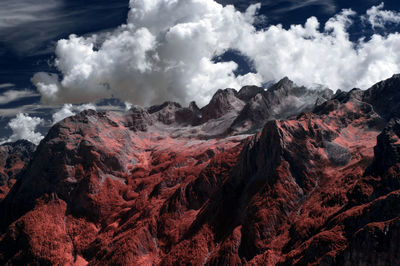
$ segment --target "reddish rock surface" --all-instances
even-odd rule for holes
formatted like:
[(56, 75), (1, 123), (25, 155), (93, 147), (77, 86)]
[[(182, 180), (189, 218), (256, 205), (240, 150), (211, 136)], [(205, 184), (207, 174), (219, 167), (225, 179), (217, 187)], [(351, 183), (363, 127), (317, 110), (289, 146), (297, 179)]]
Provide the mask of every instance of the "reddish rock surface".
[(6, 196), (10, 189), (15, 183), (19, 175), (25, 168), (29, 162), (37, 146), (28, 141), (24, 140), (20, 140), (13, 143), (7, 143), (0, 145), (0, 201)]
[[(54, 126), (39, 146), (31, 162), (0, 205), (0, 264), (136, 265), (400, 265), (400, 233), (400, 121), (397, 108), (386, 107), (382, 102), (400, 96), (398, 75), (365, 91), (355, 90), (335, 94), (310, 92), (285, 79), (265, 92), (256, 87), (245, 87), (240, 93), (233, 90), (219, 91), (208, 106), (200, 109), (193, 103), (187, 108), (171, 102), (148, 108), (135, 107), (125, 114), (85, 111)], [(256, 131), (254, 116), (245, 116), (246, 112), (257, 107), (256, 102), (265, 103), (266, 109), (258, 109), (257, 119), (266, 122), (261, 131), (249, 136), (249, 128)], [(296, 112), (289, 112), (281, 103), (294, 103), (299, 107)], [(303, 97), (315, 97), (314, 104), (297, 105)], [(239, 118), (248, 122), (247, 126), (236, 127)], [(273, 118), (294, 115), (283, 120), (268, 120)]]

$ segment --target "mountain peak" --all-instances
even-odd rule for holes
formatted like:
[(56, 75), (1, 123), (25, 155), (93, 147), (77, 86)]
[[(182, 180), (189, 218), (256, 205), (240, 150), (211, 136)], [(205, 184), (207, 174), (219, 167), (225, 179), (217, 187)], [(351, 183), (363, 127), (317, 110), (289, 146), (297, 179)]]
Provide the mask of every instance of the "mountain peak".
[(399, 74), (395, 74), (390, 78), (395, 79), (400, 79), (400, 73)]
[(392, 117), (400, 117), (400, 95), (399, 91), (400, 85), (400, 73), (390, 78), (380, 82), (376, 84), (364, 92), (363, 100), (373, 105), (375, 110), (383, 117), (389, 121)]
[(294, 82), (289, 79), (288, 77), (285, 77), (283, 78), (275, 84), (271, 86), (268, 90), (273, 91), (281, 90), (283, 91), (287, 91), (293, 88), (294, 86)]
[(210, 120), (219, 118), (232, 111), (237, 112), (242, 109), (244, 105), (243, 101), (236, 97), (237, 91), (233, 89), (228, 88), (223, 90), (221, 89), (216, 92), (212, 98), (209, 104), (205, 106), (201, 109), (202, 123)]
[(190, 103), (188, 108), (193, 111), (200, 111), (200, 109), (197, 105), (195, 101), (194, 101), (190, 102)]
[(175, 109), (182, 108), (180, 104), (175, 102), (167, 101), (160, 105), (155, 105), (148, 108), (147, 111), (151, 114), (152, 114), (166, 108), (171, 109)]
[(142, 131), (146, 131), (148, 127), (154, 123), (153, 119), (152, 118), (146, 109), (138, 106), (134, 106), (129, 110), (125, 116), (126, 120), (126, 127), (130, 128), (131, 130), (138, 131), (136, 130)]
[(248, 101), (235, 120), (230, 128), (230, 132), (246, 132), (253, 133), (259, 130), (268, 120), (275, 119), (285, 119), (291, 116), (299, 114), (304, 111), (310, 111), (317, 105), (321, 104), (331, 98), (333, 94), (332, 90), (326, 89), (310, 90), (303, 87), (298, 87), (286, 77), (281, 80), (272, 86), (266, 91), (257, 87), (248, 87), (244, 89), (244, 92), (251, 92), (253, 96)]
[(264, 91), (264, 89), (260, 87), (256, 86), (243, 86), (239, 91), (237, 95), (237, 97), (243, 101), (247, 102), (259, 93), (265, 92)]

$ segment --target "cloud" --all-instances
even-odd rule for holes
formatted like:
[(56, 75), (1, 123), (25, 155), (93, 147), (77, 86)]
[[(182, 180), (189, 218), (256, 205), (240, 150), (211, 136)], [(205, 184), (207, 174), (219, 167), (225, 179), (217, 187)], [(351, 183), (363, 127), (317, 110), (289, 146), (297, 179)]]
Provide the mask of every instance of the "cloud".
[(315, 83), (325, 85), (334, 90), (339, 89), (348, 90), (354, 87), (365, 89), (377, 82), (387, 78), (400, 71), (400, 36), (397, 32), (383, 36), (375, 33), (370, 40), (361, 39), (354, 43), (349, 39), (348, 27), (352, 24), (352, 20), (356, 15), (354, 11), (346, 10), (332, 18), (322, 27), (315, 17), (310, 17), (304, 25), (292, 25), (288, 30), (279, 25), (271, 26), (265, 30), (254, 33), (248, 38), (236, 44), (238, 49), (244, 54), (253, 60), (256, 69), (263, 80), (276, 80), (284, 76), (288, 76), (299, 84), (310, 86)]
[[(280, 2), (286, 3), (290, 4), (288, 6), (284, 8), (280, 8), (273, 11), (274, 13), (278, 13), (283, 14), (287, 12), (299, 9), (310, 6), (317, 6), (321, 7), (324, 12), (329, 14), (333, 14), (336, 10), (337, 8), (333, 0), (306, 0), (302, 1), (292, 0), (288, 0), (286, 1), (277, 1)], [(272, 3), (276, 5), (276, 0)]]
[(44, 106), (39, 104), (29, 104), (27, 105), (23, 105), (18, 107), (8, 108), (0, 108), (0, 117), (9, 117), (7, 118), (13, 117), (20, 113), (27, 113), (29, 114), (36, 113), (42, 108), (44, 108)]
[(387, 24), (399, 24), (400, 22), (400, 12), (385, 10), (383, 10), (384, 6), (384, 5), (383, 1), (380, 5), (376, 6), (374, 6), (368, 10), (367, 9), (366, 16), (363, 16), (364, 20), (366, 20), (370, 23), (373, 28), (385, 28), (386, 23)]
[[(45, 41), (53, 38), (58, 35), (59, 29), (60, 14), (60, 10), (63, 4), (63, 0), (20, 0), (16, 1), (12, 0), (2, 0), (0, 3), (0, 34), (1, 42), (9, 44), (12, 49), (21, 52), (32, 51), (38, 48)], [(49, 23), (53, 21), (55, 23)]]
[[(62, 109), (64, 105), (47, 105), (38, 103), (36, 104), (29, 104), (16, 107), (8, 108), (0, 108), (0, 118), (6, 118), (8, 119), (15, 116), (20, 113), (26, 113), (32, 116), (38, 116), (48, 120), (48, 119), (52, 120), (52, 115)], [(121, 104), (113, 103), (108, 103), (104, 104), (97, 104), (95, 105), (91, 104), (77, 105), (86, 107), (88, 108), (84, 109), (79, 108), (74, 111), (79, 112), (87, 109), (91, 109), (99, 111), (111, 111), (122, 112), (126, 110), (126, 105), (122, 103)], [(52, 124), (52, 122), (49, 123)]]
[(41, 133), (35, 131), (38, 126), (44, 123), (43, 119), (36, 117), (31, 117), (24, 113), (20, 113), (13, 119), (7, 124), (12, 130), (13, 132), (10, 138), (1, 141), (1, 143), (12, 142), (22, 139), (25, 139), (37, 145), (38, 145), (40, 141), (43, 137)]
[[(104, 36), (93, 35), (85, 38), (73, 35), (67, 40), (59, 40), (56, 50), (57, 59), (55, 63), (63, 75), (60, 81), (57, 76), (44, 73), (37, 73), (32, 80), (42, 95), (42, 102), (68, 102), (72, 103), (87, 102), (103, 98), (114, 97), (137, 104), (154, 104), (167, 99), (188, 102), (194, 99), (204, 104), (215, 90), (225, 87), (239, 87), (248, 83), (261, 84), (258, 75), (250, 73), (244, 76), (236, 77), (233, 73), (239, 65), (233, 62), (213, 63), (212, 58), (223, 53), (246, 32), (253, 31), (251, 20), (254, 14), (237, 12), (233, 6), (223, 6), (211, 0), (166, 1), (132, 0), (127, 24)], [(99, 43), (99, 39), (105, 40)]]
[(69, 104), (65, 104), (61, 109), (52, 115), (53, 120), (53, 124), (55, 124), (64, 119), (71, 116), (75, 115), (75, 114), (89, 109), (96, 110), (96, 106), (92, 105), (94, 104), (75, 105)]
[[(261, 4), (251, 5), (246, 12), (240, 12), (230, 5), (223, 6), (211, 0), (131, 0), (127, 23), (112, 32), (84, 37), (73, 35), (68, 39), (60, 40), (57, 45), (55, 65), (62, 74), (36, 73), (32, 79), (42, 96), (42, 103), (78, 103), (113, 97), (135, 104), (146, 105), (159, 103), (165, 100), (173, 100), (187, 103), (194, 99), (201, 105), (206, 103), (217, 89), (229, 87), (239, 88), (243, 85), (253, 84), (257, 85), (288, 76), (298, 84), (309, 86), (320, 84), (327, 86), (333, 90), (340, 89), (348, 90), (354, 87), (367, 88), (375, 83), (400, 71), (400, 34), (394, 33), (384, 35), (375, 34), (368, 40), (364, 39), (354, 42), (350, 41), (348, 30), (358, 15), (351, 10), (344, 10), (330, 19), (323, 25), (314, 17), (309, 18), (304, 25), (292, 25), (288, 30), (279, 25), (271, 25), (264, 29), (258, 30), (251, 24), (258, 20), (256, 13)], [(238, 66), (235, 62), (213, 62), (213, 58), (223, 55), (227, 50), (235, 50), (248, 58), (256, 72), (236, 77), (234, 73)], [(309, 0), (305, 4), (315, 4), (318, 2)]]
[(27, 90), (8, 90), (1, 94), (0, 95), (0, 105), (9, 103), (16, 100), (29, 97), (39, 96), (39, 94), (33, 91)]
[(18, 1), (8, 0), (2, 0), (0, 4), (0, 29), (16, 27), (22, 24), (34, 22), (39, 21), (43, 21), (49, 19), (52, 15), (53, 11), (58, 9), (61, 5), (63, 1), (52, 0), (48, 1), (42, 0), (22, 0)]
[[(127, 0), (99, 1), (90, 1), (90, 4), (84, 1), (48, 0), (0, 0), (0, 43), (5, 45), (8, 49), (21, 55), (36, 55), (54, 52), (54, 47), (52, 42), (65, 35), (75, 31), (85, 32), (90, 30), (110, 27), (115, 25), (115, 21), (120, 21), (119, 17), (126, 12), (126, 6)], [(103, 18), (100, 20), (96, 19), (99, 17)]]
[(124, 102), (125, 106), (125, 111), (126, 111), (130, 110), (133, 106), (134, 105), (128, 102)]
[(5, 84), (0, 84), (0, 89), (6, 88), (15, 87), (15, 84), (9, 83), (3, 83)]
[[(259, 3), (264, 7), (268, 8), (268, 12), (273, 13), (277, 13), (281, 14), (286, 12), (295, 10), (303, 8), (309, 6), (317, 6), (321, 7), (324, 12), (330, 14), (335, 13), (337, 8), (335, 4), (335, 1), (331, 0), (306, 0), (302, 1), (294, 0), (264, 0), (260, 1), (254, 0), (250, 1), (246, 0), (218, 0), (216, 1), (222, 4), (227, 5), (229, 4), (239, 8), (239, 9), (243, 9), (247, 8), (251, 4)], [(278, 7), (281, 5), (285, 5), (285, 7)]]

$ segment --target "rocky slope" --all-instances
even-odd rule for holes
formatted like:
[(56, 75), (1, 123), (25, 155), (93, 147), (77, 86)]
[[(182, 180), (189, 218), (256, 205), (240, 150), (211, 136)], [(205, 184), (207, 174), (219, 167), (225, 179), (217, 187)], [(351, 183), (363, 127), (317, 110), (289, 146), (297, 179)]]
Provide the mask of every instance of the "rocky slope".
[(328, 90), (306, 90), (285, 78), (267, 90), (251, 86), (242, 88), (239, 92), (229, 89), (218, 91), (209, 104), (200, 109), (194, 102), (188, 108), (172, 102), (148, 108), (135, 107), (126, 113), (85, 111), (54, 126), (38, 147), (34, 157), (0, 205), (0, 264), (137, 265), (399, 265), (400, 205), (400, 120), (397, 100), (400, 96), (400, 76), (395, 76), (365, 91), (357, 90), (333, 94)]
[(28, 141), (24, 140), (20, 140), (13, 143), (7, 143), (0, 145), (0, 201), (6, 196), (10, 189), (15, 183), (19, 175), (24, 169), (30, 160), (37, 146)]

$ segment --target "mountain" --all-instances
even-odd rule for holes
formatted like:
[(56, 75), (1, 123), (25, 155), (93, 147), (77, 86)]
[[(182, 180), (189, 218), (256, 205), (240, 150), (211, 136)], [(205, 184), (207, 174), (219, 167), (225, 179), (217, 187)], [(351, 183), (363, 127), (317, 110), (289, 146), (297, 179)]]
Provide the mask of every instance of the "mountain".
[(13, 143), (7, 143), (0, 145), (0, 201), (4, 198), (11, 188), (15, 183), (19, 175), (24, 169), (27, 165), (32, 157), (34, 152), (36, 148), (36, 145), (26, 140), (20, 140)]
[(0, 205), (0, 264), (144, 265), (397, 265), (399, 260), (400, 210), (400, 120), (397, 100), (400, 96), (400, 76), (394, 76), (364, 91), (356, 89), (347, 92), (318, 89), (312, 90), (297, 86), (286, 77), (267, 90), (252, 86), (244, 87), (238, 92), (232, 89), (218, 91), (207, 106), (199, 109), (193, 101), (187, 108), (172, 102), (146, 108), (136, 106), (125, 113), (86, 111), (68, 118), (53, 126), (37, 148), (32, 158)]
[(299, 87), (286, 77), (265, 91), (255, 87), (243, 87), (239, 92), (239, 97), (243, 98), (243, 95), (248, 95), (243, 99), (247, 99), (246, 104), (234, 121), (230, 128), (230, 132), (234, 132), (236, 134), (246, 131), (249, 133), (254, 133), (260, 130), (264, 125), (266, 121), (273, 119), (285, 119), (291, 116), (299, 114), (305, 111), (310, 111), (317, 105), (324, 102), (332, 97), (333, 93), (330, 89), (308, 89), (304, 87)]

